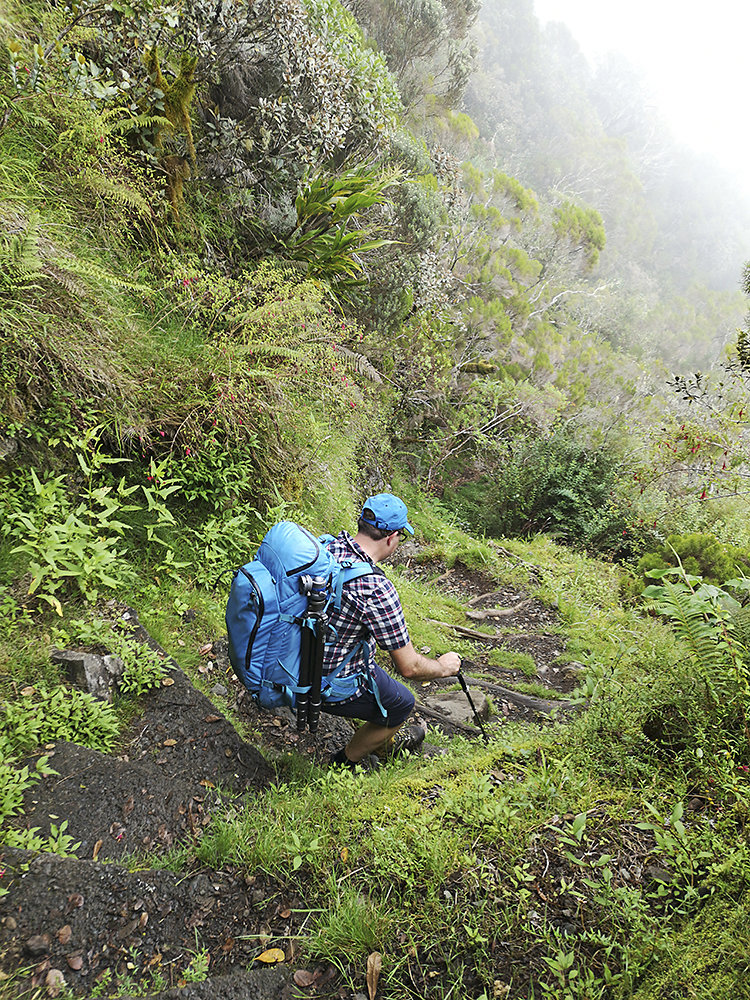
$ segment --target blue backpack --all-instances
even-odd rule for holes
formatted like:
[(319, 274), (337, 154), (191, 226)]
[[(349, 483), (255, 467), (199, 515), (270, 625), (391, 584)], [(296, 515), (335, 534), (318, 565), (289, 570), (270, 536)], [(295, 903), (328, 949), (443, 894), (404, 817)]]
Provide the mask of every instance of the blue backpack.
[[(292, 521), (282, 521), (270, 529), (263, 539), (254, 559), (235, 572), (226, 609), (230, 661), (235, 673), (263, 708), (274, 708), (284, 704), (294, 709), (310, 692), (310, 682), (300, 681), (300, 670), (305, 671), (304, 648), (317, 641), (324, 644), (328, 612), (340, 607), (343, 584), (351, 580), (377, 571), (367, 562), (338, 562), (326, 546), (333, 536), (317, 537)], [(354, 654), (356, 650), (326, 676), (318, 677), (322, 700), (338, 701), (355, 694), (362, 680), (360, 674), (341, 679), (337, 676)], [(311, 588), (317, 598), (317, 613), (311, 613)], [(322, 624), (322, 638), (316, 635)]]

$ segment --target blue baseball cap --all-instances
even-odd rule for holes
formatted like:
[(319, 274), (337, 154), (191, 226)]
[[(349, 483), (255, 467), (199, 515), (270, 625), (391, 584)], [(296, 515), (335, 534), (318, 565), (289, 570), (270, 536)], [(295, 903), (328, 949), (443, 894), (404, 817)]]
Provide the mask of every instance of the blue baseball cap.
[[(390, 493), (382, 493), (371, 497), (364, 502), (361, 519), (378, 529), (386, 531), (398, 531), (405, 530), (414, 535), (414, 529), (408, 521), (407, 507), (401, 499)], [(363, 515), (366, 508), (373, 512), (374, 518), (368, 518)]]

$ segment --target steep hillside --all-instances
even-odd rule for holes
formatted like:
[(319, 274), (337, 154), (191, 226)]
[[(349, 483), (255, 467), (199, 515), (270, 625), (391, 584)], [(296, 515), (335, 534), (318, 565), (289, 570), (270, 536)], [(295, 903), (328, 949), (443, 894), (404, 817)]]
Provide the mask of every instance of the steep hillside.
[[(669, 232), (641, 182), (633, 136), (618, 144), (593, 107), (585, 66), (548, 166), (522, 129), (509, 133), (496, 101), (499, 67), (520, 108), (535, 104), (543, 131), (561, 110), (539, 75), (546, 62), (528, 4), (511, 1), (483, 11), (487, 66), (471, 77), (476, 4), (342, 6), (335, 0), (241, 3), (38, 3), (0, 9), (0, 825), (0, 991), (5, 996), (262, 996), (579, 998), (689, 996), (699, 968), (706, 998), (742, 996), (748, 948), (748, 644), (746, 607), (750, 536), (745, 509), (747, 341), (724, 336), (743, 306), (707, 271), (710, 294), (692, 294), (702, 266), (697, 252), (670, 270)], [(299, 736), (287, 713), (261, 714), (227, 668), (224, 610), (230, 573), (251, 556), (268, 527), (286, 517), (319, 532), (351, 528), (365, 496), (391, 488), (406, 499), (417, 535), (390, 569), (417, 649), (460, 654), (487, 739), (461, 691), (450, 684), (415, 685), (418, 717), (430, 728), (424, 754), (354, 775), (328, 766), (349, 729), (328, 719), (316, 737)], [(689, 339), (697, 357), (728, 360), (716, 392), (705, 376), (669, 378), (655, 348)], [(78, 689), (65, 667), (111, 656), (122, 672), (111, 703)], [(580, 161), (613, 184), (562, 183), (560, 171)], [(554, 69), (576, 58), (558, 38)]]

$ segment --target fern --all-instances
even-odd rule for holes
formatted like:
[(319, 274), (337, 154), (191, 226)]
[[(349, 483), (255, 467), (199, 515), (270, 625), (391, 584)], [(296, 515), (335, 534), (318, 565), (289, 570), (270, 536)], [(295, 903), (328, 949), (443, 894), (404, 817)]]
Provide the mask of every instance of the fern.
[(668, 619), (676, 634), (686, 645), (695, 666), (710, 673), (723, 669), (727, 666), (728, 652), (723, 635), (723, 624), (709, 604), (684, 584), (663, 579), (660, 586), (647, 588), (644, 594), (649, 600), (649, 606), (659, 614)]
[(337, 344), (335, 352), (343, 356), (344, 362), (348, 367), (352, 368), (375, 384), (382, 384), (383, 380), (380, 374), (370, 362), (366, 356), (352, 351), (345, 347)]
[(147, 129), (157, 129), (172, 128), (171, 122), (163, 116), (159, 115), (141, 114), (137, 116), (133, 116), (121, 119), (113, 123), (108, 129), (109, 134), (125, 134), (129, 131)]
[[(716, 713), (725, 719), (739, 718), (749, 737), (745, 720), (750, 699), (750, 674), (747, 663), (750, 617), (746, 608), (739, 608), (731, 596), (722, 588), (703, 583), (699, 577), (690, 576), (681, 568), (652, 571), (651, 575), (660, 577), (660, 585), (647, 587), (644, 593), (649, 607), (666, 618), (677, 635), (687, 646), (691, 662), (701, 676)], [(667, 579), (669, 574), (678, 576), (677, 583)], [(727, 606), (735, 608), (727, 612)]]
[(74, 278), (74, 277), (63, 269), (53, 264), (49, 263), (44, 266), (44, 276), (51, 281), (65, 289), (74, 299), (82, 299), (86, 296), (83, 288)]
[(40, 252), (39, 217), (32, 213), (24, 229), (10, 236), (0, 233), (0, 291), (13, 292), (20, 289), (30, 287), (42, 275), (43, 263)]
[(85, 278), (101, 281), (126, 290), (145, 293), (152, 291), (151, 286), (139, 284), (119, 277), (89, 261), (73, 257), (66, 258), (65, 265), (66, 269)]
[(79, 176), (79, 180), (90, 190), (103, 199), (108, 200), (122, 207), (132, 209), (141, 217), (150, 218), (152, 211), (149, 202), (138, 192), (127, 185), (112, 179), (91, 169), (84, 169)]

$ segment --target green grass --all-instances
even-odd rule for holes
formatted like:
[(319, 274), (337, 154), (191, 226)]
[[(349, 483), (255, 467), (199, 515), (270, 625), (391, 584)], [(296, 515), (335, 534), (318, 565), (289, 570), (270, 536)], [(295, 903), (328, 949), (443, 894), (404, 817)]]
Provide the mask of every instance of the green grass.
[(496, 649), (491, 651), (488, 658), (488, 662), (492, 665), (510, 671), (519, 671), (528, 677), (534, 677), (537, 673), (536, 665), (532, 657), (528, 654), (502, 649)]

